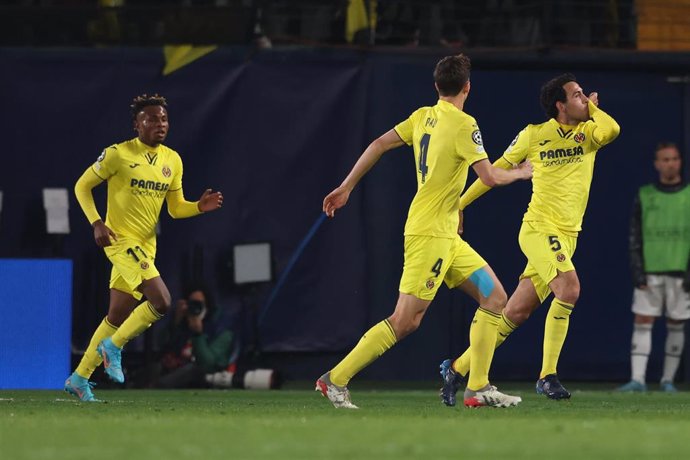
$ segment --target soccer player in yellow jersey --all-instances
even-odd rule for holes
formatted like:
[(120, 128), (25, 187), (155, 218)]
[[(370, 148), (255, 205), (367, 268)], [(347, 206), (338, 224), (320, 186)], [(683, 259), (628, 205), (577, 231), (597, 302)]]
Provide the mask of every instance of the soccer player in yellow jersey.
[[(178, 153), (162, 144), (168, 133), (169, 126), (166, 99), (158, 95), (150, 96), (144, 95), (134, 99), (131, 105), (134, 129), (139, 135), (135, 138), (106, 148), (94, 164), (85, 171), (75, 185), (75, 193), (81, 207), (93, 228), (96, 244), (103, 249), (113, 265), (110, 282), (110, 300), (108, 313), (95, 332), (79, 365), (65, 383), (65, 391), (76, 396), (83, 401), (95, 401), (88, 378), (102, 361), (109, 377), (117, 383), (125, 381), (121, 366), (121, 349), (128, 341), (140, 334), (162, 317), (170, 306), (171, 296), (154, 263), (156, 252), (155, 228), (164, 199), (173, 218), (184, 218), (215, 210), (222, 206), (223, 198), (220, 192), (205, 191), (198, 202), (185, 201), (182, 186), (183, 165)], [(107, 214), (105, 224), (96, 209), (91, 190), (104, 181), (108, 183)]]
[(470, 90), (470, 60), (465, 55), (444, 57), (436, 66), (433, 79), (440, 98), (436, 105), (419, 109), (369, 145), (342, 184), (323, 199), (323, 210), (330, 217), (347, 203), (350, 193), (363, 176), (387, 151), (404, 144), (413, 146), (417, 172), (417, 192), (410, 206), (405, 231), (405, 258), (398, 302), (392, 315), (367, 331), (352, 351), (336, 366), (317, 380), (316, 388), (338, 408), (357, 408), (351, 401), (347, 386), (351, 378), (399, 341), (416, 330), (442, 282), (451, 288), (460, 288), (478, 301), (480, 306), (476, 312), (470, 334), (472, 349), (472, 370), (464, 398), (465, 405), (506, 407), (519, 404), (521, 398), (501, 393), (488, 382), (488, 371), (491, 363), (499, 318), (507, 297), (503, 288), (490, 267), (457, 233), (459, 195), (464, 188), (469, 166), (473, 168), (483, 182), (491, 186), (507, 184), (519, 179), (530, 179), (532, 172), (529, 162), (508, 170), (492, 167), (483, 148), (481, 134), (475, 119), (462, 111)]
[[(573, 75), (565, 74), (548, 81), (541, 89), (541, 104), (549, 118), (546, 122), (525, 127), (507, 148), (503, 156), (494, 163), (496, 167), (508, 169), (525, 160), (529, 160), (534, 167), (533, 192), (519, 235), (519, 244), (528, 261), (515, 291), (508, 301), (499, 323), (496, 346), (500, 345), (553, 292), (555, 297), (548, 311), (545, 325), (542, 368), (536, 386), (537, 393), (546, 395), (549, 399), (565, 399), (571, 396), (557, 378), (557, 363), (567, 332), (570, 316), (579, 297), (580, 283), (572, 261), (588, 198), (596, 155), (599, 149), (614, 141), (621, 130), (614, 119), (598, 107), (597, 92), (586, 96)], [(472, 357), (471, 348), (453, 362), (446, 360), (440, 365), (444, 376), (444, 394), (454, 393), (462, 376), (472, 373), (471, 364)], [(460, 206), (462, 210), (491, 187), (476, 180), (461, 197)], [(444, 396), (443, 402), (450, 405)]]

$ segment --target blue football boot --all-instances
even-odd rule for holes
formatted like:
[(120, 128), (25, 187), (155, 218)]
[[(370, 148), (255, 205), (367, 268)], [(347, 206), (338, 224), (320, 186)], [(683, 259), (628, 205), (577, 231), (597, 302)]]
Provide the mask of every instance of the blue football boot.
[(456, 405), (456, 395), (459, 390), (465, 383), (464, 378), (452, 368), (452, 359), (446, 359), (440, 364), (439, 368), (443, 383), (439, 396), (444, 404), (451, 407)]
[(635, 380), (632, 380), (627, 383), (617, 388), (616, 391), (621, 392), (646, 392), (647, 388), (646, 384)]
[(79, 398), (81, 401), (88, 402), (101, 402), (96, 399), (91, 390), (96, 385), (94, 382), (90, 382), (85, 378), (78, 375), (75, 371), (65, 382), (64, 391)]
[(124, 383), (124, 376), (121, 365), (121, 353), (122, 349), (116, 346), (109, 336), (98, 344), (97, 350), (103, 360), (104, 370), (111, 380), (118, 383)]
[(670, 393), (674, 393), (678, 392), (678, 390), (671, 381), (662, 381), (660, 384), (660, 390), (664, 392)]
[(544, 394), (549, 398), (554, 400), (567, 399), (571, 398), (571, 393), (564, 388), (560, 382), (556, 374), (550, 374), (538, 380), (536, 384), (536, 390), (537, 394)]

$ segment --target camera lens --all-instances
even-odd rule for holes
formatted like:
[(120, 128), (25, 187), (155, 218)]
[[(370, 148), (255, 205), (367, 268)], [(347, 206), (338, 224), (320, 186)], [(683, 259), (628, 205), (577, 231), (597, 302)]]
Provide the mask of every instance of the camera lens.
[(196, 300), (191, 300), (187, 302), (188, 308), (188, 314), (192, 316), (196, 316), (200, 315), (203, 311), (205, 307), (204, 303), (200, 301)]

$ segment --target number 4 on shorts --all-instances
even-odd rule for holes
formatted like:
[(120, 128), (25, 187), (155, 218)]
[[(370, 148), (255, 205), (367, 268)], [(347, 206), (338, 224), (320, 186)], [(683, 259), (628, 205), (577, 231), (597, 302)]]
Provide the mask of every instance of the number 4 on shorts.
[(439, 258), (436, 262), (431, 269), (432, 272), (435, 273), (436, 277), (440, 276), (443, 260), (442, 258)]

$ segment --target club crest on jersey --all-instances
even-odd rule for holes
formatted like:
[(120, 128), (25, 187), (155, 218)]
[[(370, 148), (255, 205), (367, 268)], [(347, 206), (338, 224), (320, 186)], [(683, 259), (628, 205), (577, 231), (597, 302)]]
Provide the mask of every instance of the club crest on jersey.
[(574, 139), (576, 143), (583, 143), (586, 138), (584, 133), (580, 132), (581, 133), (577, 133), (573, 138)]
[(433, 289), (435, 285), (435, 282), (432, 280), (427, 280), (426, 283), (426, 288), (429, 289)]
[(164, 177), (168, 178), (170, 177), (172, 173), (170, 168), (166, 165), (167, 166), (163, 166), (162, 171)]
[(557, 261), (561, 263), (565, 261), (566, 260), (566, 256), (564, 254), (560, 253), (556, 255), (556, 257)]
[(482, 140), (482, 138), (480, 130), (479, 131), (478, 129), (473, 131), (471, 136), (474, 143), (480, 146), (482, 146), (483, 145)]
[(149, 264), (146, 261), (142, 261), (144, 262), (141, 262), (140, 266), (142, 270), (146, 270), (149, 268)]
[(97, 162), (102, 162), (105, 158), (106, 154), (106, 150), (104, 149), (97, 159)]

